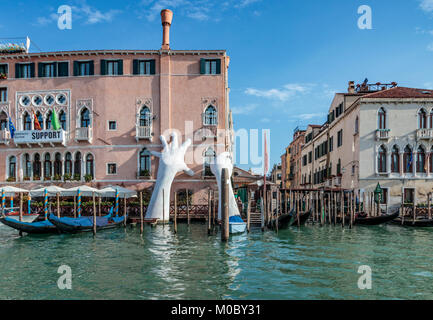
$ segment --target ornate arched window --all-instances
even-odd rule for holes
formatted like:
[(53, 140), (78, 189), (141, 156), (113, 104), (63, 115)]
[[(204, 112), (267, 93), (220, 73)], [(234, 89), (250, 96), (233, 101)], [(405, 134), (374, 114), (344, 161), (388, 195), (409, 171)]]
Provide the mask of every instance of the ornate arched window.
[(398, 146), (395, 145), (392, 150), (391, 159), (391, 172), (394, 173), (399, 173), (400, 171), (400, 161), (399, 150)]
[(432, 173), (433, 173), (433, 147), (432, 147), (428, 156), (429, 166), (429, 172)]
[(88, 154), (86, 157), (86, 175), (88, 175), (92, 177), (93, 180), (94, 176), (94, 159), (92, 154)]
[(417, 173), (425, 173), (426, 171), (425, 152), (424, 148), (423, 146), (419, 146), (417, 150), (417, 161), (416, 165)]
[(62, 160), (60, 152), (55, 154), (54, 167), (54, 175), (58, 177), (57, 178), (62, 175)]
[(381, 173), (385, 173), (387, 172), (386, 159), (386, 149), (383, 145), (381, 146), (380, 146), (378, 154), (378, 172)]
[(8, 126), (8, 119), (7, 115), (3, 110), (0, 114), (0, 130), (7, 130)]
[(72, 156), (70, 152), (67, 152), (65, 156), (65, 166), (64, 173), (68, 175), (72, 175)]
[(44, 119), (42, 115), (38, 110), (36, 113), (36, 117), (40, 125), (42, 131), (43, 129), (44, 131)]
[(23, 130), (32, 130), (32, 120), (30, 114), (28, 112), (24, 112), (23, 117)]
[(24, 178), (28, 180), (31, 177), (32, 173), (32, 164), (30, 156), (28, 153), (26, 153), (23, 158), (23, 164), (24, 174)]
[(217, 111), (215, 107), (211, 105), (209, 105), (206, 109), (204, 115), (204, 120), (203, 118), (204, 125), (217, 125)]
[(378, 117), (378, 129), (379, 129), (383, 130), (387, 128), (386, 113), (385, 109), (384, 108), (380, 108), (379, 110)]
[(9, 159), (9, 178), (16, 179), (16, 157), (14, 156), (10, 156)]
[(413, 157), (412, 150), (410, 147), (411, 146), (406, 146), (404, 150), (403, 161), (404, 169), (404, 173), (412, 173), (413, 171), (413, 160), (412, 155)]
[(51, 157), (49, 153), (46, 153), (44, 157), (44, 177), (47, 178), (51, 178), (52, 172), (52, 168)]
[(80, 180), (81, 178), (81, 163), (82, 161), (81, 154), (82, 153), (78, 152), (75, 154), (74, 167), (74, 175), (76, 180)]
[(59, 117), (59, 121), (62, 129), (65, 130), (66, 130), (66, 113), (62, 110), (61, 112), (60, 110)]
[(37, 152), (34, 156), (33, 169), (33, 179), (35, 180), (39, 180), (41, 176), (41, 161), (40, 156)]
[(139, 176), (143, 177), (148, 176), (150, 175), (151, 169), (151, 155), (149, 151), (144, 149), (140, 152), (139, 157)]
[(80, 127), (82, 128), (86, 127), (90, 127), (91, 124), (90, 115), (89, 109), (85, 108), (83, 108), (80, 113)]
[(426, 129), (427, 127), (427, 114), (425, 110), (425, 109), (422, 108), (418, 113), (418, 117), (419, 129)]
[(205, 152), (204, 155), (203, 168), (204, 172), (204, 176), (213, 176), (213, 174), (211, 170), (210, 165), (215, 158), (216, 154), (213, 148), (209, 147)]
[(51, 130), (51, 123), (52, 115), (52, 111), (50, 111), (52, 110), (48, 111), (45, 119), (45, 126), (47, 130)]
[(143, 106), (140, 111), (139, 118), (139, 126), (142, 127), (150, 127), (152, 122), (152, 116), (150, 110), (147, 106)]

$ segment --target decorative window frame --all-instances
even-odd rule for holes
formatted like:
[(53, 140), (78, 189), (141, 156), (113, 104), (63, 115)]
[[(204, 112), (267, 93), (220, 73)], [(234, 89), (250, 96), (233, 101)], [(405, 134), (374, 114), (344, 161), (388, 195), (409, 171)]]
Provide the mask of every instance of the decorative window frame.
[(151, 115), (152, 118), (151, 125), (150, 127), (153, 128), (154, 113), (153, 104), (153, 100), (152, 98), (142, 97), (137, 97), (136, 100), (135, 105), (136, 103), (136, 126), (139, 126), (140, 117), (140, 113), (141, 109), (145, 106), (149, 108)]
[[(214, 97), (203, 97), (201, 98), (202, 116), (202, 125), (205, 126), (215, 127), (218, 126), (219, 122), (219, 111), (218, 98)], [(212, 105), (216, 110), (216, 124), (205, 124), (205, 113), (208, 107)]]
[[(55, 110), (58, 116), (62, 110), (66, 116), (66, 139), (69, 140), (68, 132), (71, 127), (70, 123), (71, 119), (70, 115), (71, 107), (71, 89), (62, 89), (60, 90), (25, 91), (16, 92), (15, 97), (15, 102), (16, 106), (15, 111), (15, 118), (16, 122), (15, 125), (18, 130), (24, 130), (23, 123), (23, 117), (25, 110), (30, 114), (32, 123), (32, 128), (34, 128), (34, 118), (32, 117), (32, 113), (40, 112), (45, 122), (47, 114), (49, 110)], [(28, 96), (30, 99), (32, 101), (34, 96), (38, 95), (42, 97), (42, 104), (37, 107), (32, 104), (32, 102), (27, 107), (21, 105), (20, 100), (22, 96)], [(66, 97), (66, 101), (63, 105), (59, 105), (56, 100), (56, 97), (60, 94), (64, 94)], [(48, 95), (52, 95), (55, 101), (51, 105), (47, 104), (45, 99)]]
[(140, 154), (142, 151), (146, 151), (149, 153), (150, 165), (149, 176), (152, 177), (152, 167), (153, 169), (152, 162), (154, 161), (154, 157), (149, 149), (145, 147), (138, 149), (137, 156), (137, 177), (141, 176), (140, 175)]
[(90, 124), (89, 128), (93, 128), (94, 123), (94, 119), (93, 114), (94, 116), (93, 99), (91, 98), (87, 99), (80, 99), (76, 101), (76, 116), (75, 125), (76, 129), (81, 128), (81, 113), (84, 108), (87, 108), (89, 111)]

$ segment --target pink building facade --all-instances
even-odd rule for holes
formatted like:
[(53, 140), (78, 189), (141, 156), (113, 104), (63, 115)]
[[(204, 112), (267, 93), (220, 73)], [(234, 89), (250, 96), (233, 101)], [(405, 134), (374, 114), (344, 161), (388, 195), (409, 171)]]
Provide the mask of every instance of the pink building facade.
[[(188, 138), (192, 139), (192, 145), (186, 155), (186, 162), (195, 173), (193, 178), (181, 173), (177, 176), (172, 190), (188, 189), (193, 191), (193, 201), (199, 204), (207, 193), (207, 188), (215, 185), (215, 178), (209, 174), (208, 162), (214, 154), (232, 150), (233, 132), (229, 107), (228, 69), (229, 59), (224, 50), (171, 50), (168, 41), (171, 22), (162, 11), (162, 20), (164, 28), (163, 44), (161, 50), (101, 50), (60, 52), (0, 54), (0, 72), (7, 75), (0, 80), (0, 180), (2, 184), (18, 185), (26, 188), (53, 183), (66, 187), (87, 183), (93, 186), (120, 185), (138, 190), (152, 187), (157, 175), (158, 161), (149, 151), (161, 151), (160, 135), (164, 134), (168, 140), (170, 132), (177, 131), (182, 141)], [(52, 112), (58, 114), (61, 130), (53, 130)], [(16, 129), (13, 139), (9, 128), (9, 117)], [(36, 117), (43, 130), (36, 130)]]

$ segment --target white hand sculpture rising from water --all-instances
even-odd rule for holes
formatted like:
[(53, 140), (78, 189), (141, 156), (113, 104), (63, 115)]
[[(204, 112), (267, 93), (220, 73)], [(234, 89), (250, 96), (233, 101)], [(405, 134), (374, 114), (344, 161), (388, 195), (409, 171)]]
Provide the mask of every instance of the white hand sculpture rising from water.
[[(151, 151), (152, 154), (160, 159), (156, 183), (154, 188), (148, 208), (146, 212), (146, 219), (155, 219), (169, 221), (170, 197), (170, 192), (172, 183), (177, 173), (183, 171), (192, 177), (195, 173), (190, 169), (189, 169), (184, 161), (186, 151), (191, 144), (191, 140), (189, 139), (184, 142), (179, 148), (178, 143), (178, 136), (174, 131), (171, 135), (172, 141), (169, 146), (164, 136), (159, 136), (163, 146), (163, 149), (161, 153)], [(163, 214), (163, 208), (164, 210), (164, 217)]]
[[(211, 164), (211, 172), (216, 176), (219, 192), (218, 220), (221, 220), (222, 214), (222, 205), (221, 201), (222, 197), (221, 192), (221, 183), (222, 171), (224, 168), (228, 169), (228, 175), (227, 180), (232, 176), (233, 169), (233, 165), (230, 156), (229, 152), (224, 152), (219, 155), (215, 158)], [(238, 216), (240, 215), (238, 207), (235, 199), (231, 182), (229, 181), (229, 217), (234, 216)]]

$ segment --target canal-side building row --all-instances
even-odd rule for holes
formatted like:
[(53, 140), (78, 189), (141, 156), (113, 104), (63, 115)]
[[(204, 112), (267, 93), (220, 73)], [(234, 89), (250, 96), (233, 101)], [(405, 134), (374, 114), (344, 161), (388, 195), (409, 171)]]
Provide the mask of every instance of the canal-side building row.
[[(56, 183), (68, 188), (86, 181), (97, 187), (113, 184), (119, 184), (136, 189), (151, 187), (155, 181), (159, 161), (149, 151), (161, 151), (160, 134), (168, 136), (170, 128), (177, 131), (182, 141), (190, 137), (193, 142), (186, 155), (186, 162), (195, 173), (193, 178), (181, 173), (177, 176), (173, 189), (181, 188), (193, 191), (193, 198), (198, 202), (205, 197), (207, 187), (215, 183), (208, 164), (214, 155), (223, 151), (233, 152), (233, 129), (229, 105), (228, 71), (229, 59), (225, 50), (171, 50), (169, 43), (169, 35), (172, 13), (164, 9), (161, 13), (163, 28), (163, 43), (160, 50), (91, 50), (33, 53), (24, 52), (0, 53), (0, 179), (3, 184), (19, 185), (26, 188)], [(57, 131), (53, 129), (53, 113), (57, 114), (60, 126)], [(9, 118), (15, 128), (15, 132), (10, 132)]]
[(354, 189), (369, 192), (373, 192), (378, 182), (384, 190), (383, 202), (392, 205), (400, 204), (402, 194), (405, 202), (424, 201), (428, 193), (433, 191), (433, 90), (399, 87), (396, 83), (386, 84), (370, 84), (364, 83), (355, 87), (354, 82), (350, 81), (348, 93), (336, 93), (330, 107), (327, 122), (318, 129), (309, 126), (305, 133), (305, 139), (302, 149), (302, 167), (299, 183), (302, 188), (310, 189), (333, 188)]

